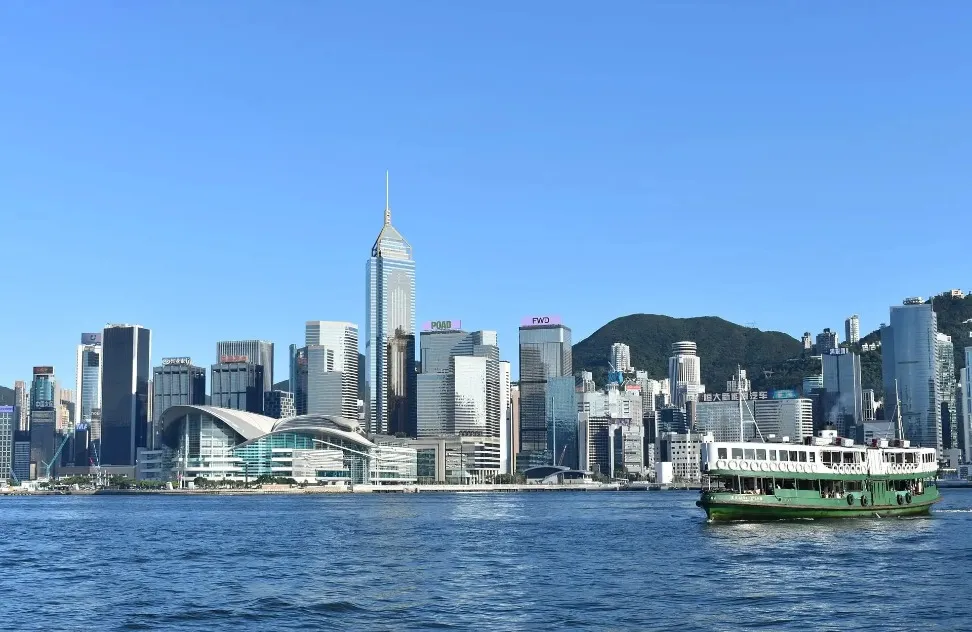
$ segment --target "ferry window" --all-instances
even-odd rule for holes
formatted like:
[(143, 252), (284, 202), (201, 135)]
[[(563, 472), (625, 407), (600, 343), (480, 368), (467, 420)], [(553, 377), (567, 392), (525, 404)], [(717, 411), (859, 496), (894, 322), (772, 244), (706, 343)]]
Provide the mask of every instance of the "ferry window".
[(905, 456), (905, 462), (908, 463), (913, 463), (915, 462), (914, 457), (914, 453), (906, 453)]
[(759, 460), (767, 460), (766, 457), (766, 450), (764, 449), (756, 449), (756, 459)]
[(769, 450), (769, 460), (772, 461), (776, 461), (777, 459), (777, 454), (776, 450)]
[(718, 459), (726, 459), (727, 457), (727, 449), (725, 448), (718, 448)]
[(799, 461), (802, 462), (807, 462), (807, 453), (808, 452), (800, 450), (802, 451), (799, 451)]
[(793, 462), (795, 462), (798, 460), (797, 451), (789, 451), (789, 460)]
[(829, 465), (831, 462), (831, 453), (828, 451), (823, 451), (821, 454), (821, 462), (824, 464)]
[(895, 462), (898, 464), (903, 464), (904, 462), (904, 453), (900, 452), (895, 455)]
[(846, 491), (861, 491), (861, 481), (845, 481), (844, 486)]
[(813, 463), (814, 461), (815, 463), (815, 453), (813, 452), (809, 452), (809, 462)]
[(742, 459), (743, 457), (743, 450), (740, 448), (732, 448), (731, 451), (732, 455), (732, 459)]
[(851, 452), (843, 452), (843, 463), (848, 464), (852, 464), (854, 461), (854, 454)]
[(783, 462), (789, 461), (788, 460), (788, 452), (785, 450), (780, 450), (779, 453), (779, 460)]
[(754, 449), (745, 449), (744, 454), (745, 452), (745, 456), (744, 458), (748, 460), (754, 460), (755, 458)]

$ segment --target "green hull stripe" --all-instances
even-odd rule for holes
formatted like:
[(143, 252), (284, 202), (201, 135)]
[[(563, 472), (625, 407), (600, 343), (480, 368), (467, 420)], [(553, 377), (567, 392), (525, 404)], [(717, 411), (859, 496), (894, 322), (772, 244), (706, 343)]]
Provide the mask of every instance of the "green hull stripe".
[(727, 503), (698, 501), (697, 505), (703, 508), (710, 520), (763, 520), (813, 518), (853, 518), (910, 516), (928, 514), (935, 501), (931, 501), (901, 505), (885, 505), (862, 507), (858, 505), (841, 507), (801, 506), (781, 503), (770, 505), (747, 503)]

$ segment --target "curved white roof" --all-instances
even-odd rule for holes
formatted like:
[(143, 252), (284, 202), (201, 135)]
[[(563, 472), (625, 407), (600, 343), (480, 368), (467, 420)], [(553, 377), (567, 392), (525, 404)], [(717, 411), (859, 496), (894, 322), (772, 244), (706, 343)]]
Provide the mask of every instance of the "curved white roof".
[(176, 405), (165, 410), (160, 420), (163, 431), (168, 424), (188, 414), (197, 413), (203, 413), (221, 421), (243, 437), (246, 441), (258, 438), (272, 431), (277, 419), (254, 413), (232, 409), (201, 405)]

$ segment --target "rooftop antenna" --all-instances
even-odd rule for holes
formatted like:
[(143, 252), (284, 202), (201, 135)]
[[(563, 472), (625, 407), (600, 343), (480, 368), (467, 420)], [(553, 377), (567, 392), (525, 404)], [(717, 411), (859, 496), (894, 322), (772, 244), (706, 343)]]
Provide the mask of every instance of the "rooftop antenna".
[(386, 204), (384, 216), (384, 223), (387, 225), (391, 224), (391, 212), (390, 208), (389, 185), (389, 172), (390, 171), (386, 170)]

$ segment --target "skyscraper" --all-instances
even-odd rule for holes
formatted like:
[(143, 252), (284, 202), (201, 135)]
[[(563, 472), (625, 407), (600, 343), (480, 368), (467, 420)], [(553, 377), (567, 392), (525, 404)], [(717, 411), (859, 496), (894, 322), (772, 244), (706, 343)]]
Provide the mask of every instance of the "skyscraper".
[(964, 348), (965, 366), (960, 373), (962, 386), (961, 390), (962, 398), (962, 413), (961, 417), (962, 421), (959, 439), (963, 442), (965, 451), (964, 455), (967, 462), (972, 459), (972, 346)]
[(499, 361), (500, 381), (500, 443), (501, 447), (500, 456), (500, 474), (512, 474), (511, 460), (512, 452), (512, 420), (511, 391), (511, 364), (507, 361)]
[(290, 351), (290, 374), (289, 378), (290, 390), (294, 396), (295, 415), (302, 415), (307, 414), (308, 366), (307, 347), (298, 347), (292, 344), (289, 349)]
[(13, 471), (14, 436), (16, 429), (16, 407), (8, 405), (0, 406), (0, 479), (5, 480), (12, 477)]
[(829, 328), (825, 328), (822, 333), (818, 334), (816, 340), (816, 354), (820, 355), (824, 355), (828, 353), (830, 349), (834, 349), (838, 347), (838, 334)]
[(152, 411), (152, 447), (158, 447), (158, 436), (161, 431), (161, 417), (167, 408), (178, 405), (206, 405), (206, 372), (204, 367), (193, 365), (190, 357), (170, 357), (162, 359), (161, 365), (153, 368)]
[(617, 342), (611, 345), (611, 352), (612, 364), (615, 371), (620, 372), (631, 371), (630, 347), (626, 344)]
[(15, 414), (16, 430), (23, 432), (28, 431), (29, 425), (30, 396), (29, 389), (24, 381), (19, 380), (15, 382)]
[(410, 437), (416, 437), (418, 432), (417, 411), (418, 402), (415, 354), (415, 335), (399, 330), (388, 342), (386, 359), (388, 391), (385, 397), (388, 423), (386, 431), (390, 434), (403, 434)]
[(550, 464), (555, 456), (547, 452), (551, 444), (549, 435), (547, 405), (547, 380), (573, 375), (571, 330), (563, 325), (559, 316), (537, 316), (524, 318), (519, 329), (520, 450), (516, 466), (519, 471), (537, 465)]
[(672, 344), (672, 355), (669, 359), (669, 381), (671, 386), (672, 404), (684, 409), (686, 402), (695, 400), (697, 395), (704, 392), (704, 387), (701, 383), (701, 372), (700, 359), (697, 354), (696, 343), (691, 341), (680, 341)]
[(855, 314), (849, 317), (845, 321), (845, 338), (848, 343), (855, 344), (860, 341), (860, 327), (859, 316)]
[(810, 332), (804, 332), (802, 339), (802, 343), (803, 349), (808, 351), (813, 349), (813, 345), (812, 336)]
[(358, 328), (354, 323), (327, 321), (307, 321), (305, 329), (305, 344), (309, 350), (313, 347), (322, 347), (330, 350), (331, 360), (329, 365), (315, 365), (315, 369), (327, 370), (328, 375), (309, 375), (309, 385), (308, 402), (314, 402), (314, 407), (307, 412), (341, 416), (351, 419), (357, 419), (358, 361)]
[(55, 451), (56, 421), (55, 383), (54, 368), (50, 366), (34, 366), (33, 371), (33, 379), (31, 385), (30, 437), (30, 460), (34, 477), (47, 477), (51, 475)]
[(822, 356), (822, 364), (824, 387), (826, 395), (823, 404), (826, 421), (837, 428), (841, 436), (863, 441), (863, 396), (860, 355), (843, 348), (831, 349), (832, 350)]
[(936, 381), (941, 399), (940, 412), (942, 427), (942, 440), (944, 449), (958, 448), (960, 442), (956, 402), (956, 376), (953, 344), (950, 336), (940, 333), (936, 333)]
[(147, 447), (149, 430), (148, 406), (148, 385), (151, 375), (151, 331), (139, 325), (118, 324), (108, 326), (103, 330), (102, 347), (102, 420), (100, 461), (102, 465), (131, 466), (135, 464), (136, 450), (140, 447)]
[(263, 392), (273, 391), (274, 369), (274, 343), (261, 340), (239, 340), (237, 341), (222, 341), (217, 343), (217, 362), (222, 363), (225, 359), (234, 362), (243, 361), (262, 366), (263, 380), (261, 386)]
[(265, 394), (264, 401), (264, 413), (266, 416), (278, 419), (284, 419), (296, 416), (296, 412), (293, 394), (287, 391), (275, 390)]
[(263, 414), (264, 398), (264, 365), (243, 361), (243, 357), (223, 356), (224, 362), (211, 365), (211, 402), (213, 406)]
[(942, 452), (941, 396), (937, 379), (937, 317), (930, 304), (926, 304), (919, 297), (905, 300), (903, 305), (890, 307), (890, 324), (881, 327), (882, 364), (885, 392), (885, 417), (893, 421), (896, 417), (895, 395), (896, 387), (900, 397), (900, 412), (905, 438), (925, 447), (935, 447)]
[[(96, 449), (100, 449), (101, 436), (102, 396), (102, 331), (93, 333), (82, 333), (81, 342), (77, 348), (76, 365), (76, 387), (77, 399), (74, 422), (76, 432), (80, 431), (88, 439), (88, 443), (96, 443)], [(76, 450), (87, 450), (89, 446), (75, 445)]]
[(366, 275), (367, 300), (366, 343), (367, 382), (368, 395), (366, 400), (368, 428), (371, 433), (387, 433), (389, 424), (388, 396), (389, 390), (389, 379), (387, 362), (389, 341), (398, 331), (401, 336), (413, 335), (416, 329), (415, 314), (415, 263), (412, 257), (412, 247), (391, 223), (391, 212), (388, 199), (388, 186), (386, 173), (386, 204), (383, 226), (372, 248)]

